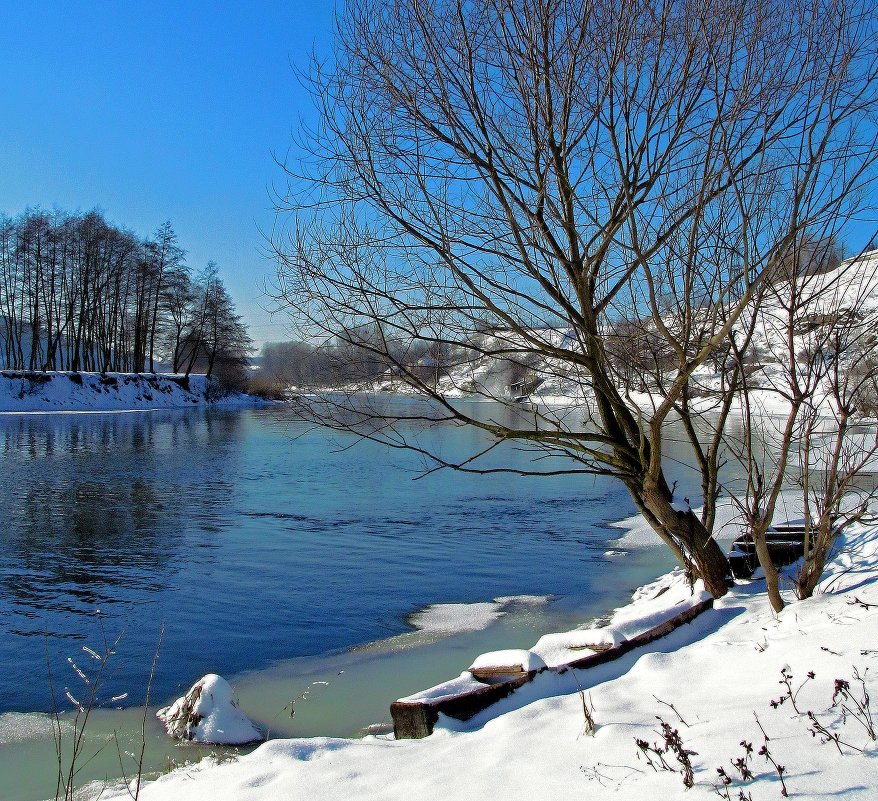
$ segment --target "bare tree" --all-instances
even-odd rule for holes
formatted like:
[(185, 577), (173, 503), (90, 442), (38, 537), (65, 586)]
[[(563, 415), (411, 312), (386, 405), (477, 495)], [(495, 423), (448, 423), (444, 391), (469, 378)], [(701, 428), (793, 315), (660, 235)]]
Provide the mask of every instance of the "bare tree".
[(243, 383), (243, 373), (252, 351), (252, 342), (241, 317), (236, 312), (234, 303), (219, 275), (219, 267), (212, 261), (198, 274), (194, 293), (195, 301), (191, 322), (181, 343), (179, 353), (180, 361), (185, 363), (187, 377), (198, 364), (209, 379), (213, 376), (215, 368), (220, 367), (228, 384)]
[(179, 273), (186, 252), (177, 244), (177, 238), (170, 221), (166, 221), (157, 230), (153, 239), (146, 243), (147, 262), (150, 274), (149, 319), (149, 343), (148, 352), (150, 373), (155, 371), (155, 344), (160, 303), (167, 286), (169, 273)]
[[(310, 152), (300, 166), (289, 164), (290, 192), (283, 207), (294, 214), (287, 239), (275, 243), (280, 259), (278, 291), (308, 340), (341, 336), (366, 326), (380, 334), (366, 346), (391, 365), (392, 375), (435, 401), (427, 422), (450, 421), (479, 427), (496, 439), (571, 458), (564, 471), (616, 475), (658, 535), (716, 597), (728, 587), (728, 562), (713, 537), (723, 419), (704, 435), (688, 408), (698, 370), (729, 349), (729, 336), (766, 281), (810, 228), (834, 229), (859, 210), (875, 159), (875, 13), (871, 7), (834, 0), (779, 2), (772, 0), (599, 0), (587, 4), (565, 0), (437, 0), (350, 0), (339, 18), (332, 66), (315, 65), (309, 77), (323, 122), (303, 139)], [(445, 349), (445, 375), (464, 374), (467, 363), (490, 356), (526, 367), (535, 357), (587, 399), (576, 421), (537, 411), (517, 423), (480, 419), (454, 402), (450, 383), (428, 378), (399, 351), (423, 345)], [(610, 336), (626, 320), (650, 334), (662, 380), (645, 404), (621, 386)], [(302, 411), (329, 426), (351, 427), (393, 446), (420, 447), (360, 397), (320, 397)], [(702, 481), (704, 509), (700, 517), (676, 501), (662, 466), (667, 425), (681, 416)], [(720, 397), (720, 419), (727, 411), (740, 374), (734, 366)], [(437, 465), (480, 472), (479, 454), (453, 464), (430, 452)], [(475, 382), (473, 391), (504, 402), (509, 396)]]
[[(799, 598), (811, 597), (819, 583), (832, 549), (847, 524), (863, 518), (877, 490), (867, 474), (876, 472), (875, 458), (878, 453), (878, 432), (874, 425), (875, 400), (878, 394), (878, 254), (873, 253), (851, 261), (846, 280), (836, 284), (834, 275), (830, 274), (821, 282), (826, 289), (811, 316), (817, 326), (807, 346), (825, 367), (817, 393), (802, 423), (803, 432), (797, 444), (805, 516), (805, 558), (794, 585)], [(864, 425), (863, 414), (871, 418), (869, 425)]]
[(165, 321), (167, 339), (165, 344), (172, 367), (172, 372), (176, 373), (180, 370), (183, 354), (184, 337), (187, 327), (191, 324), (196, 297), (188, 266), (183, 263), (165, 273), (165, 284), (161, 296), (161, 308)]
[(157, 358), (168, 358), (176, 371), (185, 365), (188, 373), (201, 355), (208, 371), (221, 361), (228, 372), (242, 365), (250, 344), (245, 326), (234, 310), (234, 304), (213, 270), (207, 283), (193, 282), (170, 222), (160, 226), (153, 240), (142, 240), (129, 231), (108, 222), (100, 211), (72, 215), (59, 210), (51, 214), (29, 208), (16, 218), (0, 217), (0, 365), (7, 369), (130, 371), (154, 370)]
[(786, 499), (804, 510), (804, 563), (796, 582), (797, 595), (805, 598), (814, 592), (832, 547), (845, 525), (863, 516), (876, 491), (862, 482), (878, 447), (874, 426), (865, 426), (878, 380), (878, 257), (872, 252), (842, 262), (832, 240), (805, 239), (760, 287), (759, 296), (730, 339), (732, 359), (739, 376), (733, 414), (742, 424), (739, 432), (725, 439), (727, 450), (742, 467), (741, 477), (725, 483), (741, 514), (766, 579), (768, 596), (776, 612), (783, 608), (778, 571), (772, 561), (767, 534), (779, 503)]

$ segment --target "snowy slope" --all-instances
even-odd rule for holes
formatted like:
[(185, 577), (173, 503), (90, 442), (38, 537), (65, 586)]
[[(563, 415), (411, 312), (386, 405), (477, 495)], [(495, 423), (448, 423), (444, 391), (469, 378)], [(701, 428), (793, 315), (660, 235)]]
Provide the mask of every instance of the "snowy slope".
[[(569, 363), (539, 354), (541, 346), (577, 351), (579, 347), (571, 332), (565, 329), (546, 328), (529, 331), (532, 342), (519, 333), (500, 330), (476, 336), (472, 353), (456, 353), (448, 356), (437, 388), (445, 397), (478, 398), (506, 400), (525, 395), (534, 403), (581, 405), (589, 401), (589, 379)], [(800, 354), (810, 346), (825, 345), (826, 326), (836, 314), (853, 313), (867, 331), (878, 329), (878, 250), (844, 261), (837, 268), (801, 277), (799, 285), (804, 300), (796, 313), (795, 353)], [(768, 413), (784, 413), (787, 407), (779, 392), (785, 387), (784, 366), (788, 360), (788, 345), (786, 339), (787, 315), (784, 307), (786, 291), (783, 282), (776, 282), (757, 314), (753, 343), (759, 363), (752, 382), (756, 406)], [(693, 376), (694, 391), (705, 395), (692, 404), (707, 409), (716, 401), (710, 395), (722, 385), (722, 376), (713, 365), (705, 364)], [(371, 388), (379, 391), (413, 392), (409, 387), (389, 373)], [(630, 392), (632, 402), (644, 410), (653, 407), (662, 400), (646, 392)], [(736, 332), (738, 342), (742, 341), (744, 324), (750, 313), (745, 311)], [(671, 317), (664, 321), (672, 331), (676, 324)]]
[(202, 375), (147, 374), (47, 372), (9, 371), (0, 371), (0, 412), (115, 411), (157, 409), (195, 406), (215, 402), (239, 404), (259, 402), (254, 398), (238, 394), (218, 399), (215, 387)]
[[(580, 402), (584, 399), (583, 388), (588, 383), (582, 374), (577, 374), (566, 361), (546, 357), (540, 353), (541, 349), (549, 348), (578, 349), (570, 330), (559, 328), (540, 328), (530, 330), (527, 337), (517, 332), (500, 330), (477, 335), (472, 341), (472, 350), (466, 352), (460, 349), (448, 355), (443, 362), (437, 389), (444, 397), (504, 401), (523, 395), (539, 398), (563, 397), (569, 402)], [(416, 391), (390, 371), (371, 386), (370, 390), (410, 394)], [(422, 366), (426, 372), (422, 377), (428, 384), (432, 381), (431, 366), (420, 365), (412, 370), (416, 375)]]
[[(728, 798), (780, 799), (782, 787), (776, 767), (759, 750), (767, 743), (769, 757), (783, 767), (783, 779), (793, 799), (874, 799), (878, 793), (878, 749), (856, 714), (843, 714), (838, 681), (847, 681), (854, 699), (863, 696), (855, 675), (863, 676), (872, 698), (878, 695), (878, 529), (858, 527), (851, 530), (828, 570), (821, 595), (791, 604), (778, 616), (770, 610), (758, 581), (739, 586), (690, 625), (613, 663), (573, 674), (544, 673), (510, 697), (465, 723), (441, 718), (436, 733), (424, 740), (395, 741), (387, 735), (354, 740), (320, 738), (270, 741), (245, 758), (218, 765), (206, 762), (164, 776), (141, 790), (142, 801), (269, 801), (275, 799), (409, 801), (416, 798), (462, 801), (492, 799), (597, 799), (607, 795), (627, 801), (655, 798), (711, 799), (725, 792), (720, 767), (731, 780)], [(680, 574), (671, 574), (637, 593), (633, 602), (613, 616), (618, 624), (632, 625), (660, 613), (661, 597), (677, 599), (682, 589)], [(676, 729), (692, 765), (694, 787), (684, 788), (682, 768), (672, 752), (665, 753), (666, 770), (653, 753), (651, 769), (635, 740), (664, 748), (658, 716)], [(593, 707), (596, 735), (585, 735), (581, 686)], [(753, 777), (745, 780), (732, 762), (740, 757)], [(783, 682), (785, 672), (795, 695), (795, 708)], [(122, 788), (102, 798), (128, 798)], [(878, 707), (870, 700), (873, 725), (878, 723)], [(838, 733), (841, 743), (821, 742)], [(753, 744), (749, 757), (742, 743)]]

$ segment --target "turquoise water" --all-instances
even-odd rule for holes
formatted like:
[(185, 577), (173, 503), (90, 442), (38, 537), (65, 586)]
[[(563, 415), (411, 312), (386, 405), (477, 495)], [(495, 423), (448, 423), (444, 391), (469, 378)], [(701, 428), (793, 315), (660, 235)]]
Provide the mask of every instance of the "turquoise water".
[[(43, 718), (16, 713), (47, 712), (54, 702), (69, 709), (65, 689), (76, 696), (84, 689), (69, 660), (86, 670), (90, 658), (83, 646), (101, 652), (104, 640), (121, 636), (97, 695), (101, 711), (92, 726), (97, 745), (115, 729), (136, 731), (148, 675), (162, 627), (164, 632), (152, 687), (152, 701), (166, 704), (208, 671), (234, 678), (244, 709), (276, 735), (356, 734), (366, 725), (386, 720), (389, 701), (458, 673), (481, 651), (532, 644), (540, 634), (596, 616), (625, 601), (631, 589), (672, 564), (661, 550), (636, 551), (621, 557), (606, 554), (618, 532), (608, 525), (635, 512), (622, 486), (606, 478), (567, 476), (534, 479), (507, 475), (475, 476), (446, 471), (415, 481), (425, 468), (417, 456), (311, 428), (282, 407), (269, 409), (168, 411), (133, 414), (0, 416), (0, 545), (0, 714), (0, 744), (0, 782), (11, 792), (12, 769), (25, 758), (35, 760), (32, 775), (16, 771), (17, 799), (38, 799), (46, 784), (40, 773), (53, 757)], [(474, 603), (511, 595), (548, 595), (546, 605), (513, 605), (499, 622), (482, 631), (447, 636), (413, 631), (408, 616), (435, 603)], [(485, 444), (477, 432), (445, 426), (419, 432), (423, 443), (457, 457)], [(150, 716), (147, 766), (152, 770), (194, 755), (166, 742)], [(530, 465), (531, 455), (511, 449), (496, 456), (511, 464)], [(94, 776), (112, 775), (112, 760), (95, 759)]]

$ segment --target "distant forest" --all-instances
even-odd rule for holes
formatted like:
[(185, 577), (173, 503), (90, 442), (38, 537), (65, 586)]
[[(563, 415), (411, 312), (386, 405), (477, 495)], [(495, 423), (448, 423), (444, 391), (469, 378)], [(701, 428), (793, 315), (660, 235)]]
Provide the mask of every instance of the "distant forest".
[(170, 221), (162, 224), (150, 238), (142, 238), (107, 221), (101, 211), (78, 212), (27, 210), (15, 217), (0, 214), (0, 360), (6, 369), (139, 372), (156, 370), (158, 364), (187, 375), (194, 370), (231, 377), (242, 372), (252, 348), (248, 332), (212, 261), (193, 277)]

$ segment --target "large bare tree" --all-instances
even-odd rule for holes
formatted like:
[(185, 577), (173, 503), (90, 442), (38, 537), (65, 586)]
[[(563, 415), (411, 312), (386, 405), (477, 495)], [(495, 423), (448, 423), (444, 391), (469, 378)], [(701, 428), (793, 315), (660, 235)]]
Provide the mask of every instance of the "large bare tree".
[[(728, 589), (728, 561), (712, 537), (724, 417), (742, 375), (730, 359), (717, 413), (708, 424), (689, 413), (694, 374), (728, 352), (731, 333), (766, 281), (810, 229), (834, 232), (864, 206), (876, 156), (876, 15), (870, 4), (825, 0), (598, 0), (589, 3), (570, 0), (350, 0), (337, 19), (336, 49), (329, 64), (315, 64), (308, 77), (322, 115), (319, 128), (302, 136), (309, 155), (287, 166), (291, 190), (281, 207), (294, 213), (286, 236), (275, 242), (280, 259), (278, 293), (308, 339), (343, 338), (387, 361), (389, 374), (433, 399), (433, 411), (413, 416), (477, 426), (496, 439), (571, 458), (565, 471), (616, 475), (659, 536), (716, 597)], [(581, 389), (586, 403), (575, 416), (535, 412), (503, 422), (470, 413), (454, 400), (454, 378), (487, 358), (502, 360), (525, 382), (534, 364)], [(327, 425), (353, 428), (391, 445), (420, 447), (361, 396), (336, 394), (313, 399), (302, 411)], [(663, 466), (667, 426), (681, 418), (702, 480), (703, 511), (699, 516), (675, 500)], [(629, 390), (632, 367), (619, 343), (627, 328), (649, 334), (652, 402), (645, 403)], [(476, 370), (464, 389), (503, 401), (509, 396), (479, 381)], [(451, 464), (432, 453), (439, 465), (479, 471), (479, 454)]]

